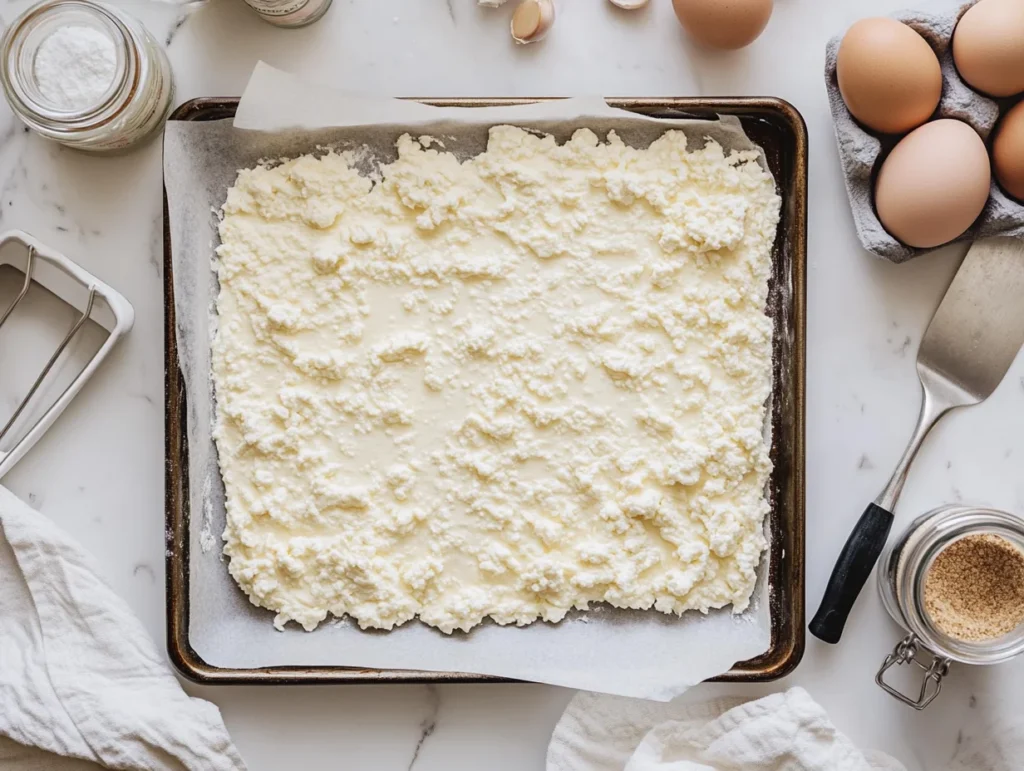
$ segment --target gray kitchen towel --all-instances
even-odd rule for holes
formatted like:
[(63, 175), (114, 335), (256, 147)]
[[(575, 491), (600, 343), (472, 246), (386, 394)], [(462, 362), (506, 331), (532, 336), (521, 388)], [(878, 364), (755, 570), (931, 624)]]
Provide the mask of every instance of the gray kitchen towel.
[(131, 609), (101, 580), (90, 557), (65, 532), (0, 486), (0, 768), (10, 771), (82, 771), (99, 767), (137, 771), (244, 771), (245, 765), (229, 737), (216, 705), (187, 696)]

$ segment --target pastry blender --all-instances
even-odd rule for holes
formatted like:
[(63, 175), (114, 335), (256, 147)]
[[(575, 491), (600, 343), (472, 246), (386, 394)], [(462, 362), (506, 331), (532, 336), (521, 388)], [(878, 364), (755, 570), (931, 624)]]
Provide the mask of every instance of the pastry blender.
[[(77, 318), (22, 399), (7, 418), (0, 417), (0, 479), (4, 476), (33, 446), (64, 410), (116, 344), (132, 327), (135, 315), (131, 304), (118, 292), (63, 255), (45, 246), (22, 231), (9, 231), (0, 235), (0, 267), (11, 266), (25, 275), (20, 290), (7, 307), (0, 307), (0, 330), (18, 315), (16, 311), (34, 283), (40, 286), (78, 311)], [(34, 423), (15, 438), (13, 431), (19, 419), (33, 400), (63, 354), (90, 319), (108, 332), (106, 339), (85, 365)]]

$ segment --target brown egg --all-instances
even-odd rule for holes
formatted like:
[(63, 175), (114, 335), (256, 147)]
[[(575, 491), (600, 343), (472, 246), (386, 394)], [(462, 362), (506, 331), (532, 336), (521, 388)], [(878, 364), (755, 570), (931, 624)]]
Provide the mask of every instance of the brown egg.
[(910, 133), (898, 143), (883, 163), (876, 182), (875, 201), (878, 216), (888, 232), (905, 244), (919, 248), (932, 248), (951, 241), (966, 231), (982, 212), (989, 194), (991, 175), (987, 150), (980, 136), (965, 123), (950, 118), (927, 123)]
[(985, 94), (1000, 97), (1024, 92), (1024, 0), (981, 0), (964, 14), (955, 28), (953, 39), (953, 53), (956, 66), (962, 78), (973, 88)]
[(928, 120), (938, 106), (942, 89), (942, 73), (936, 54), (924, 39), (907, 25), (890, 18), (879, 17), (860, 20), (850, 27), (840, 45), (837, 60), (838, 85), (844, 101), (853, 116), (868, 128), (881, 133), (898, 134), (907, 132)]
[(1024, 201), (1024, 102), (1020, 102), (1011, 109), (1000, 122), (993, 145), (993, 163), (997, 180), (1006, 192), (1013, 197)]
[(673, 0), (673, 6), (680, 23), (693, 38), (704, 45), (724, 49), (736, 49), (744, 47), (754, 41), (766, 27), (773, 9), (773, 0)]

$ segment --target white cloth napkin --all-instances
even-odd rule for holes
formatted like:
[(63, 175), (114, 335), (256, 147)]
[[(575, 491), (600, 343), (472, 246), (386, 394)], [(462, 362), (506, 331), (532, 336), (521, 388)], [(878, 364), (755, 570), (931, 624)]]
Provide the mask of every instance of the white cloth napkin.
[[(572, 701), (554, 730), (547, 754), (547, 771), (907, 771), (903, 765), (883, 753), (858, 750), (829, 720), (825, 712), (803, 689), (795, 688), (754, 701), (723, 699), (700, 704), (659, 703), (580, 692)], [(1008, 713), (993, 723), (969, 727), (947, 771), (1019, 771), (1024, 765), (1024, 720)]]
[(144, 771), (244, 771), (245, 766), (230, 739), (216, 706), (185, 694), (131, 609), (99, 578), (90, 557), (53, 523), (0, 486), (0, 768), (9, 771), (83, 771), (100, 767)]
[(581, 692), (572, 700), (554, 731), (547, 755), (547, 771), (906, 771), (902, 765), (881, 753), (862, 753), (830, 723), (823, 709), (800, 687), (754, 701), (723, 699), (695, 705), (650, 702)]

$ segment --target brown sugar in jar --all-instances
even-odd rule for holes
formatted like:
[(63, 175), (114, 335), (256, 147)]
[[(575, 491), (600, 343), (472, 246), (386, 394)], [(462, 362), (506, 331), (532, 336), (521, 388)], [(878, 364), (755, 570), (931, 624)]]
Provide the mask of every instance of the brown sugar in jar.
[(972, 643), (994, 640), (1011, 632), (1024, 622), (1024, 552), (1013, 543), (997, 534), (971, 534), (952, 542), (940, 551), (926, 571), (923, 590), (924, 608), (935, 628), (953, 638)]
[[(940, 507), (917, 517), (888, 545), (879, 562), (877, 580), (884, 608), (906, 633), (885, 658), (875, 677), (876, 683), (894, 697), (918, 710), (923, 709), (938, 696), (942, 682), (952, 665), (994, 665), (1024, 655), (1024, 517), (991, 508), (959, 504)], [(917, 689), (895, 684), (889, 670), (906, 666), (920, 670), (920, 685)]]

